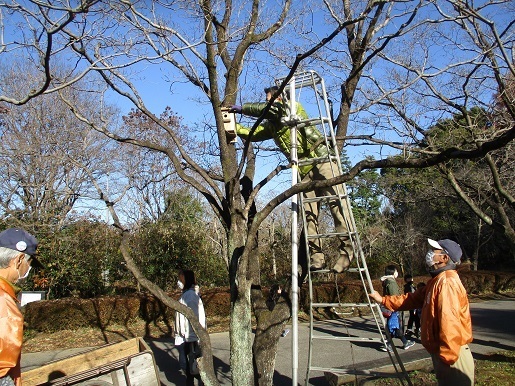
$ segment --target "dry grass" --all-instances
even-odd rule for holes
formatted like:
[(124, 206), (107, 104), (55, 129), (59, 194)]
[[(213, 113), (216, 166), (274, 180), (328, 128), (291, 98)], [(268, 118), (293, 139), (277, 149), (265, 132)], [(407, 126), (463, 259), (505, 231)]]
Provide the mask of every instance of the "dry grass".
[[(85, 327), (72, 330), (63, 330), (55, 332), (38, 332), (31, 330), (25, 330), (24, 335), (24, 342), (22, 348), (22, 353), (26, 353), (57, 350), (73, 348), (92, 347), (119, 342), (136, 337), (146, 337), (156, 339), (170, 337), (172, 336), (172, 327), (162, 322), (155, 324), (149, 324), (139, 320), (125, 325), (111, 325), (107, 328), (103, 330), (96, 328), (87, 328)], [(229, 318), (209, 317), (208, 333), (213, 333), (226, 331), (229, 324)]]
[[(488, 355), (483, 355), (479, 358), (475, 358), (475, 386), (513, 386), (515, 378), (515, 351), (503, 351)], [(433, 373), (421, 371), (414, 371), (409, 374), (413, 386), (432, 386), (436, 384), (436, 378)], [(400, 381), (391, 378), (385, 379), (369, 380), (365, 382), (361, 382), (362, 385), (375, 386), (391, 386), (402, 385)]]

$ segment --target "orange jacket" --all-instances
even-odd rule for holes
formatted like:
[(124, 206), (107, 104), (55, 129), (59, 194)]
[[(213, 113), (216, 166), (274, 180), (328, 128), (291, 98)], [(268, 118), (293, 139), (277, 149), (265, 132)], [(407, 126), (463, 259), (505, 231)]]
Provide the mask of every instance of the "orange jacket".
[(450, 365), (455, 363), (458, 359), (461, 346), (470, 343), (472, 339), (472, 329), (468, 297), (459, 277), (455, 270), (448, 270), (440, 273), (429, 281), (425, 287), (419, 289), (415, 292), (402, 295), (383, 297), (383, 306), (393, 310), (408, 310), (421, 308), (421, 340), (423, 345), (430, 353), (437, 354), (443, 362)]
[(13, 378), (16, 386), (21, 386), (21, 372), (20, 361), (21, 349), (23, 338), (23, 317), (21, 312), (18, 307), (18, 302), (15, 289), (12, 284), (0, 277), (0, 378), (8, 374)]

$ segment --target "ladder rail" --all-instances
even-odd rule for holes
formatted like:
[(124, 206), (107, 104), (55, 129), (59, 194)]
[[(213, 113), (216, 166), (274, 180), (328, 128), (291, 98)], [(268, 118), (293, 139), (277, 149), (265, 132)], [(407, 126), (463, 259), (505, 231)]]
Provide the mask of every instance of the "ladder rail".
[[(313, 346), (315, 340), (334, 340), (350, 342), (354, 365), (354, 354), (352, 342), (360, 341), (390, 343), (394, 353), (388, 352), (392, 364), (402, 382), (403, 377), (410, 386), (411, 382), (402, 363), (401, 359), (395, 347), (392, 343), (392, 338), (386, 326), (386, 322), (378, 305), (372, 302), (369, 297), (365, 296), (367, 302), (359, 303), (344, 303), (340, 301), (339, 287), (336, 274), (335, 281), (338, 299), (338, 303), (317, 303), (313, 301), (313, 272), (308, 269), (307, 277), (309, 285), (309, 337), (308, 360), (305, 382), (308, 386), (311, 371), (325, 371), (337, 373), (356, 373), (356, 369), (326, 368), (313, 365)], [(309, 245), (309, 240), (333, 237), (340, 237), (349, 238), (357, 268), (351, 268), (347, 272), (358, 272), (362, 287), (368, 294), (374, 290), (354, 217), (346, 184), (338, 184), (333, 187), (337, 194), (324, 197), (306, 198), (300, 193), (297, 198), (298, 208), (301, 212), (305, 246), (309, 265), (310, 254)], [(336, 177), (342, 175), (342, 166), (324, 81), (314, 70), (296, 73), (284, 89), (295, 97), (290, 100), (289, 113), (296, 110), (295, 100), (296, 90), (309, 86), (313, 89), (318, 117), (301, 120), (294, 114), (284, 121), (285, 124), (299, 128), (309, 125), (316, 126), (324, 136), (324, 144), (328, 150), (329, 157), (298, 161), (299, 165), (323, 163), (330, 163), (332, 176)], [(321, 336), (314, 333), (314, 309), (319, 307), (365, 307), (371, 311), (374, 326), (378, 333), (379, 338)], [(309, 202), (319, 202), (336, 203), (341, 213), (347, 229), (345, 234), (335, 232), (313, 235), (308, 235), (304, 204)], [(277, 85), (282, 84), (287, 78), (280, 78), (275, 81)], [(315, 273), (328, 274), (330, 270), (320, 270)]]

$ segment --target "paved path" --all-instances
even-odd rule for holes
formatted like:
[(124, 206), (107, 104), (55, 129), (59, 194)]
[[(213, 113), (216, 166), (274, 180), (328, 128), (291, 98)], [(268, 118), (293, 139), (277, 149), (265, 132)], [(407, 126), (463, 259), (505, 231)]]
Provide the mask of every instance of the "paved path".
[[(475, 358), (480, 358), (489, 353), (504, 350), (515, 350), (515, 299), (479, 302), (471, 304), (474, 338), (471, 348)], [(318, 355), (312, 364), (327, 367), (354, 367), (362, 369), (371, 369), (391, 364), (388, 354), (379, 350), (379, 344), (374, 342), (359, 342), (350, 346), (348, 342), (319, 340), (314, 347)], [(179, 372), (177, 353), (171, 340), (153, 340), (148, 342), (153, 351), (163, 385), (185, 386), (185, 379)], [(230, 385), (229, 350), (229, 340), (228, 333), (210, 334), (213, 350), (215, 370), (221, 385)], [(325, 321), (316, 323), (316, 331), (323, 334), (329, 330), (359, 336), (377, 336), (371, 320), (366, 318), (350, 318), (345, 325), (337, 321)], [(280, 340), (274, 378), (274, 386), (288, 386), (292, 384), (291, 333)], [(406, 351), (402, 350), (400, 339), (394, 340), (404, 364), (408, 369), (421, 368), (430, 365), (429, 356), (420, 343)], [(55, 352), (39, 353), (22, 354), (22, 371), (80, 352), (80, 348)], [(309, 325), (299, 324), (299, 360), (297, 376), (299, 383), (303, 385), (306, 374)], [(312, 373), (310, 375), (310, 384), (317, 386), (329, 384), (323, 373)]]

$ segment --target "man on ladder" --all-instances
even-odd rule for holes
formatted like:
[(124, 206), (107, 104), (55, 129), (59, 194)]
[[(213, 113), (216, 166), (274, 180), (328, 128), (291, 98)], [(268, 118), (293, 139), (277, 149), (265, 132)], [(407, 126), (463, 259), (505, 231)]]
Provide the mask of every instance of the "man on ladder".
[[(297, 183), (297, 169), (303, 182), (321, 181), (339, 176), (342, 172), (340, 160), (338, 158), (339, 150), (332, 124), (330, 108), (323, 79), (314, 70), (294, 74), (290, 79), (276, 79), (276, 84), (288, 83), (282, 96), (278, 96), (278, 87), (265, 88), (266, 98), (269, 103), (276, 96), (270, 107), (268, 103), (247, 103), (242, 106), (230, 106), (229, 112), (264, 118), (263, 123), (255, 128), (251, 136), (251, 129), (235, 123), (233, 118), (229, 119), (231, 139), (235, 133), (243, 139), (253, 141), (261, 141), (272, 139), (292, 164), (292, 186)], [(358, 273), (366, 293), (373, 291), (373, 287), (359, 239), (345, 185), (340, 184), (331, 187), (319, 189), (304, 193), (302, 214), (304, 221), (304, 230), (307, 234), (303, 245), (309, 246), (307, 253), (311, 258), (311, 270), (325, 273), (326, 260), (322, 248), (322, 238), (337, 237), (339, 241), (339, 255), (332, 271), (341, 272), (345, 271)], [(343, 303), (340, 299), (335, 303), (321, 303), (314, 299), (312, 276), (308, 270), (310, 321), (309, 346), (305, 383), (309, 384), (311, 372), (321, 372), (334, 374), (357, 374), (356, 366), (348, 367), (320, 365), (312, 363), (313, 352), (321, 353), (314, 349), (315, 342), (331, 340), (350, 342), (350, 352), (354, 363), (352, 342), (365, 340), (369, 342), (387, 343), (383, 330), (385, 322), (381, 315), (379, 306), (369, 300), (364, 303)], [(373, 323), (377, 326), (378, 338), (345, 334), (317, 333), (314, 328), (313, 308), (328, 307), (365, 307), (371, 310)], [(297, 266), (298, 258), (296, 228), (297, 212), (296, 197), (292, 197), (292, 298), (292, 384), (297, 386), (298, 350), (297, 316), (298, 312)], [(320, 232), (318, 220), (320, 206), (323, 201), (329, 206), (335, 224), (336, 232)], [(306, 111), (296, 100), (296, 90), (303, 90), (310, 107), (318, 110), (318, 115), (314, 113), (315, 118), (308, 118)], [(388, 354), (396, 371), (402, 370), (401, 379), (405, 379), (410, 386), (411, 383), (397, 352), (394, 348), (393, 354)], [(358, 267), (348, 268), (354, 259)], [(264, 114), (268, 106), (269, 110)]]
[[(297, 133), (298, 156), (299, 160), (321, 158), (327, 159), (319, 163), (315, 162), (302, 165), (299, 168), (301, 182), (315, 181), (329, 179), (339, 175), (334, 172), (338, 170), (335, 163), (330, 161), (330, 156), (334, 155), (328, 148), (323, 135), (315, 126), (307, 124), (298, 124)], [(286, 120), (289, 118), (288, 106), (281, 96), (278, 96), (273, 103), (262, 124), (257, 127), (249, 140), (256, 142), (273, 139), (285, 156), (290, 160), (291, 145), (290, 126)], [(242, 106), (232, 105), (229, 111), (254, 117), (260, 117), (269, 102), (278, 90), (277, 85), (265, 89), (267, 102), (246, 103)], [(345, 271), (349, 266), (354, 257), (352, 243), (349, 237), (340, 237), (339, 256), (332, 270), (339, 273)], [(343, 211), (349, 211), (346, 200), (341, 200), (341, 206), (334, 200), (330, 200), (329, 205), (337, 233), (348, 234), (348, 227), (345, 221)], [(315, 235), (320, 233), (318, 220), (320, 209), (320, 202), (306, 202), (304, 206), (306, 218), (308, 235)], [(311, 270), (320, 270), (326, 268), (326, 262), (322, 247), (322, 238), (317, 238), (309, 241)], [(316, 197), (337, 195), (340, 189), (333, 186), (308, 191), (304, 195), (307, 199)], [(236, 127), (237, 135), (245, 140), (249, 139), (250, 129), (237, 123)], [(301, 121), (308, 121), (308, 115), (300, 103), (296, 102), (296, 112)]]

